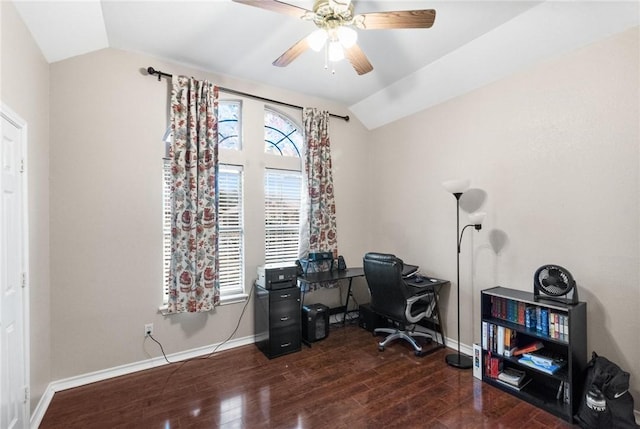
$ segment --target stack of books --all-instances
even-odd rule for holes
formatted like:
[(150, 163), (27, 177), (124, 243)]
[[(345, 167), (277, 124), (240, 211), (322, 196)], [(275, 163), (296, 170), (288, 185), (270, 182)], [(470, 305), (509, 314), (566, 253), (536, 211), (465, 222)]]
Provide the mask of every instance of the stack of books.
[(565, 366), (566, 362), (564, 359), (556, 357), (547, 356), (537, 353), (525, 353), (518, 361), (519, 363), (530, 367), (538, 370), (545, 373), (549, 374), (553, 374), (561, 368)]
[(532, 379), (525, 379), (526, 373), (523, 371), (513, 368), (506, 368), (501, 372), (500, 372), (497, 378), (497, 382), (510, 388), (519, 391), (527, 385)]

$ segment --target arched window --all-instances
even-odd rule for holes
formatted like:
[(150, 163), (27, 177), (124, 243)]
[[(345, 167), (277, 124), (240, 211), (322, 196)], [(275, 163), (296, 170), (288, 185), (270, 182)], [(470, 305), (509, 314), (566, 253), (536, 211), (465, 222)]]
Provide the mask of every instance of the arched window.
[[(243, 116), (244, 102), (231, 100), (220, 100), (218, 107), (218, 139), (220, 158), (218, 174), (219, 216), (219, 243), (221, 300), (231, 302), (245, 295), (245, 276), (251, 277), (256, 273), (245, 273), (245, 265), (280, 262), (292, 262), (298, 259), (300, 208), (302, 185), (301, 173), (303, 146), (302, 128), (294, 119), (272, 108), (264, 107), (264, 122), (260, 125), (259, 116), (249, 124)], [(245, 172), (248, 180), (255, 180), (258, 176), (263, 178), (264, 201), (265, 251), (264, 261), (245, 261), (244, 243), (259, 241), (260, 237), (245, 237), (244, 213), (259, 211), (261, 199), (254, 195), (244, 196)], [(163, 179), (164, 275), (164, 302), (167, 303), (171, 239), (170, 174), (170, 162), (165, 158)], [(255, 155), (256, 150), (245, 150), (248, 144), (262, 144), (258, 142), (243, 141), (242, 127), (251, 127), (251, 132), (263, 126), (264, 140), (263, 163), (247, 163), (247, 157)], [(168, 145), (171, 141), (170, 128), (165, 135), (164, 141)], [(261, 189), (249, 184), (248, 189)]]
[[(268, 163), (264, 173), (265, 205), (265, 263), (292, 262), (298, 259), (300, 213), (302, 182), (300, 168), (301, 162), (290, 163), (295, 169), (270, 168)], [(301, 152), (303, 137), (299, 126), (289, 117), (271, 109), (265, 108), (264, 117), (264, 131), (265, 153), (285, 157), (301, 158)]]
[(241, 150), (242, 146), (240, 119), (241, 117), (241, 102), (237, 101), (226, 101), (220, 101), (218, 107), (218, 145), (220, 149), (224, 149)]
[(290, 157), (300, 158), (303, 139), (301, 131), (294, 121), (286, 116), (268, 108), (265, 108), (264, 116), (265, 138), (265, 153)]

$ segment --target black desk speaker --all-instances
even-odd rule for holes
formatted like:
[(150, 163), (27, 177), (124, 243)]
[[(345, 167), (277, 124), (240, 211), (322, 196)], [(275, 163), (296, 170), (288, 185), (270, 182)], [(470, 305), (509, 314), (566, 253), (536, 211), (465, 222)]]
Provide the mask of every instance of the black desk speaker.
[(329, 333), (329, 308), (322, 304), (312, 304), (302, 306), (302, 338), (307, 342), (314, 342), (326, 338)]

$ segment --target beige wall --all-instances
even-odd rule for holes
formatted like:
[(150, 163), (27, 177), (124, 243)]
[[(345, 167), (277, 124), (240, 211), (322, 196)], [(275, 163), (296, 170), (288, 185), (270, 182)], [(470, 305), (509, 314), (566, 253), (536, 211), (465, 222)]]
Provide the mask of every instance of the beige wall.
[[(145, 56), (108, 49), (51, 64), (51, 185), (52, 307), (52, 378), (56, 380), (144, 360), (150, 355), (159, 356), (159, 349), (150, 342), (143, 348), (143, 325), (154, 322), (154, 336), (162, 342), (167, 353), (175, 353), (220, 342), (230, 335), (240, 316), (243, 304), (223, 305), (211, 314), (162, 316), (156, 311), (161, 303), (162, 272), (161, 233), (161, 172), (164, 144), (161, 139), (167, 126), (168, 82), (147, 76), (140, 70), (150, 66), (175, 74), (184, 74), (210, 79), (222, 86), (300, 105), (318, 106), (339, 114), (348, 113), (340, 106), (263, 86), (165, 63)], [(358, 261), (365, 250), (367, 227), (364, 214), (366, 185), (361, 179), (365, 167), (362, 162), (367, 133), (357, 121), (346, 122), (333, 118), (330, 122), (336, 191), (340, 250), (349, 261)], [(261, 187), (251, 183), (249, 176), (261, 177), (262, 159), (252, 154), (245, 169), (246, 235), (261, 236)], [(262, 103), (245, 98), (245, 145), (263, 145)], [(247, 242), (246, 257), (247, 288), (254, 281), (257, 266), (263, 263), (263, 242)], [(250, 306), (234, 338), (253, 335), (253, 315)], [(298, 119), (301, 111), (274, 106)], [(327, 299), (338, 299), (335, 291), (328, 293)]]
[[(564, 266), (576, 277), (581, 299), (588, 303), (588, 348), (611, 359), (630, 372), (635, 400), (640, 401), (640, 307), (639, 104), (639, 33), (637, 28), (553, 60), (374, 131), (369, 151), (370, 181), (377, 184), (371, 193), (370, 211), (375, 214), (371, 231), (378, 231), (372, 245), (380, 250), (395, 252), (438, 276), (455, 280), (455, 198), (442, 189), (441, 182), (453, 178), (469, 178), (478, 195), (486, 195), (483, 208), (489, 215), (481, 232), (466, 230), (461, 252), (461, 340), (467, 345), (479, 340), (479, 290), (497, 285), (531, 291), (535, 269), (550, 262)], [(448, 337), (456, 338), (456, 294), (454, 288), (443, 296)], [(468, 219), (463, 212), (460, 223)]]
[(40, 399), (51, 379), (50, 368), (50, 314), (49, 259), (49, 67), (17, 13), (12, 3), (3, 1), (0, 4), (1, 26), (1, 55), (0, 100), (27, 122), (27, 142), (29, 243), (30, 331), (30, 362), (31, 406), (32, 410)]

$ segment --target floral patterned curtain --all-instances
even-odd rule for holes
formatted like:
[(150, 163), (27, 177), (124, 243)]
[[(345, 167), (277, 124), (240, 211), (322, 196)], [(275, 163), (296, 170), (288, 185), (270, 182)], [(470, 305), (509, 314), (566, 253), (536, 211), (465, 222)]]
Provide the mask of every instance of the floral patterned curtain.
[(212, 83), (183, 76), (173, 78), (171, 106), (171, 123), (173, 138), (169, 153), (173, 182), (171, 186), (172, 204), (172, 232), (170, 278), (168, 313), (209, 311), (219, 303), (218, 216), (218, 202), (216, 188), (216, 181), (218, 158), (218, 134), (217, 127), (218, 89)]
[[(332, 174), (332, 166), (328, 128), (329, 122), (329, 113), (312, 108), (304, 108), (303, 116), (306, 150), (305, 171), (307, 186), (307, 192), (302, 201), (303, 212), (301, 216), (303, 223), (301, 230), (301, 255), (306, 255), (310, 252), (333, 252), (334, 260), (338, 257), (336, 212)], [(329, 269), (329, 267), (316, 267), (320, 270)]]

